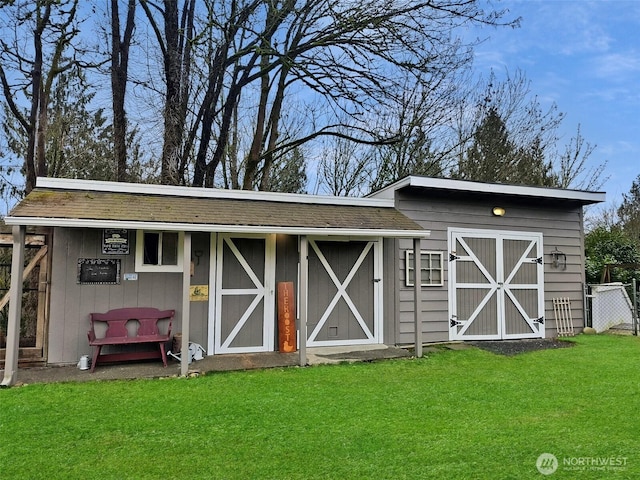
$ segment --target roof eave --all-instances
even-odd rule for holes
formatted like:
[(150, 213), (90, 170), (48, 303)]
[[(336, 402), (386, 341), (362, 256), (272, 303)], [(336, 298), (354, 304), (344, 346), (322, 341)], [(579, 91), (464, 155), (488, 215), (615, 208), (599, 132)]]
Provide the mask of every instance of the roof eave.
[(510, 195), (522, 197), (554, 199), (562, 201), (573, 201), (585, 205), (606, 202), (606, 193), (545, 187), (489, 183), (475, 182), (469, 181), (417, 176), (408, 176), (372, 194), (371, 198), (389, 198), (389, 193), (410, 187), (425, 188), (437, 190), (441, 190), (500, 195)]
[(13, 217), (9, 216), (4, 219), (7, 225), (81, 228), (112, 229), (140, 229), (173, 231), (196, 232), (254, 233), (267, 234), (280, 234), (320, 236), (364, 237), (407, 238), (426, 238), (430, 236), (430, 230), (403, 230), (395, 229), (347, 228), (331, 227), (327, 228), (315, 227), (275, 226), (195, 224), (191, 223), (148, 222), (134, 221), (73, 219), (65, 218), (33, 217)]
[(343, 197), (319, 195), (241, 190), (164, 185), (70, 179), (43, 177), (37, 177), (36, 188), (43, 189), (82, 191), (94, 191), (99, 192), (159, 195), (171, 197), (216, 198), (267, 201), (287, 203), (296, 203), (330, 205), (364, 206), (375, 207), (394, 207), (393, 200), (382, 198)]

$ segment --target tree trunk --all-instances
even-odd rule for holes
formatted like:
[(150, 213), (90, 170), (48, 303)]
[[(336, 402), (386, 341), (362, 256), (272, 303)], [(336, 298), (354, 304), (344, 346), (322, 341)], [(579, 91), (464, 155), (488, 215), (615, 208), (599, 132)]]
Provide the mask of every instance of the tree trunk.
[(125, 29), (121, 40), (120, 35), (120, 22), (118, 4), (118, 0), (111, 0), (111, 81), (112, 93), (114, 152), (116, 168), (116, 181), (123, 182), (127, 180), (127, 121), (125, 107), (125, 99), (128, 76), (128, 62), (130, 45), (135, 22), (135, 16), (136, 0), (129, 0)]

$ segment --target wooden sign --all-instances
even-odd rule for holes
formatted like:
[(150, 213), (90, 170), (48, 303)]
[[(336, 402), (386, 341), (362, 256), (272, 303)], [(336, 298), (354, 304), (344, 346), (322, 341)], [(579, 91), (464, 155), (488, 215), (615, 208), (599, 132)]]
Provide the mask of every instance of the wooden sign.
[(128, 230), (124, 229), (103, 229), (102, 248), (102, 254), (123, 255), (129, 255), (129, 239)]
[(80, 258), (78, 261), (78, 269), (77, 284), (113, 285), (120, 284), (120, 270), (121, 268), (120, 259), (92, 259)]
[(277, 288), (278, 324), (278, 340), (279, 352), (288, 353), (296, 351), (296, 332), (295, 319), (296, 311), (295, 307), (294, 286), (293, 282), (278, 282)]
[(189, 289), (190, 293), (190, 301), (208, 301), (209, 297), (209, 289), (208, 285), (191, 285)]

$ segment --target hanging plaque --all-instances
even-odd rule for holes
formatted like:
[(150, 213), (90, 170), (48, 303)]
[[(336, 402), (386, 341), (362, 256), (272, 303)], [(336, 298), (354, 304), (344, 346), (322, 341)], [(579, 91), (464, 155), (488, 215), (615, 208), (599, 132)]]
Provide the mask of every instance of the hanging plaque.
[(124, 229), (103, 229), (102, 250), (102, 254), (119, 255), (129, 255), (129, 237), (128, 230)]
[(88, 284), (111, 285), (120, 284), (120, 278), (121, 264), (120, 259), (92, 259), (80, 258), (78, 261), (78, 269), (77, 284)]

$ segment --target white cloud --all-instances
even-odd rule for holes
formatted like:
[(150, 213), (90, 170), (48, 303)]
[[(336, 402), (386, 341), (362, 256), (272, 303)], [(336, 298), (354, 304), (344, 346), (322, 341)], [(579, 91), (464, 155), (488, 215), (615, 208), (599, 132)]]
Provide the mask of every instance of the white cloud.
[(610, 53), (598, 56), (593, 60), (594, 71), (598, 77), (605, 77), (611, 80), (629, 75), (634, 75), (640, 72), (640, 53), (636, 51), (631, 51), (627, 52), (622, 52)]

